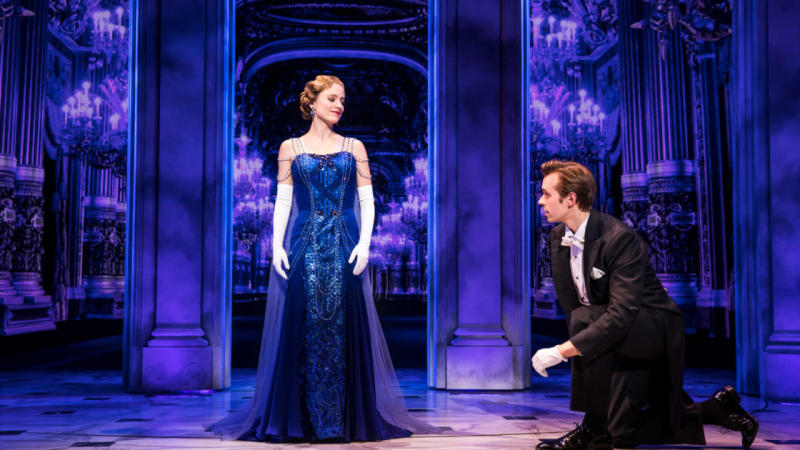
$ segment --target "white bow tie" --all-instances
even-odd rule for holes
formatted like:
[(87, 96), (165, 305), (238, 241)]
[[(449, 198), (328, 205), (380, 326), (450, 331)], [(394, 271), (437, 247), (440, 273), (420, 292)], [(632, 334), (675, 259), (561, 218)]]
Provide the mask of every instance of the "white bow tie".
[(584, 246), (584, 240), (579, 238), (573, 234), (569, 234), (562, 237), (561, 244), (563, 246), (574, 246), (582, 250), (583, 250)]

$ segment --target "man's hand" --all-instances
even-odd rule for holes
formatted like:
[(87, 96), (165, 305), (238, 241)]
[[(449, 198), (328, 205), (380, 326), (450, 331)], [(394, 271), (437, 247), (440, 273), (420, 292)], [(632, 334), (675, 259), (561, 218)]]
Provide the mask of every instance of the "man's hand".
[(567, 361), (561, 354), (558, 349), (558, 345), (553, 347), (538, 350), (533, 356), (531, 360), (534, 370), (542, 376), (547, 377), (548, 375), (546, 371), (547, 368), (557, 365), (559, 363)]

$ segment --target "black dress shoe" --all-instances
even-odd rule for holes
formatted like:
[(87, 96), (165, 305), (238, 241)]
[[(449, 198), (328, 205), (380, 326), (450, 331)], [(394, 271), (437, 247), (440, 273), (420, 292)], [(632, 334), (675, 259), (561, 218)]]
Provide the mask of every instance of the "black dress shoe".
[(752, 444), (757, 434), (759, 425), (756, 419), (741, 407), (739, 394), (730, 386), (725, 386), (714, 393), (712, 397), (716, 399), (721, 405), (724, 411), (724, 417), (721, 423), (722, 427), (730, 430), (742, 432), (742, 447), (747, 450)]
[(598, 435), (593, 433), (586, 427), (579, 423), (576, 428), (559, 438), (555, 439), (542, 439), (535, 449), (542, 450), (603, 450), (612, 448), (611, 441), (607, 435)]

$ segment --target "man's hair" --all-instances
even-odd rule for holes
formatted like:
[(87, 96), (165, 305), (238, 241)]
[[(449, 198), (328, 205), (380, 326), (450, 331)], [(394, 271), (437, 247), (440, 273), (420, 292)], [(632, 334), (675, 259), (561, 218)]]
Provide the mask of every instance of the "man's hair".
[(556, 190), (561, 197), (565, 197), (571, 192), (576, 193), (576, 202), (579, 209), (583, 211), (588, 211), (592, 207), (597, 190), (595, 178), (591, 171), (583, 165), (575, 162), (569, 161), (550, 160), (541, 164), (541, 169), (543, 177), (556, 172), (559, 175)]

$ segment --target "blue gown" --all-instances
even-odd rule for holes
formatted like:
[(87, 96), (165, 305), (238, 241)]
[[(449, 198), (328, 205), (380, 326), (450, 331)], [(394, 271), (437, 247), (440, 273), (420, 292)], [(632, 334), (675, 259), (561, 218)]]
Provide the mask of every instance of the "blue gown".
[(352, 275), (354, 264), (346, 262), (359, 239), (359, 230), (355, 212), (357, 167), (354, 155), (344, 145), (341, 152), (325, 155), (297, 152), (291, 165), (295, 211), (288, 252), (290, 267), (280, 327), (281, 331), (274, 358), (274, 370), (264, 393), (264, 403), (250, 431), (239, 438), (266, 441), (367, 441), (409, 436), (411, 432), (391, 424), (383, 418), (376, 407), (376, 395), (371, 340), (361, 276)]

